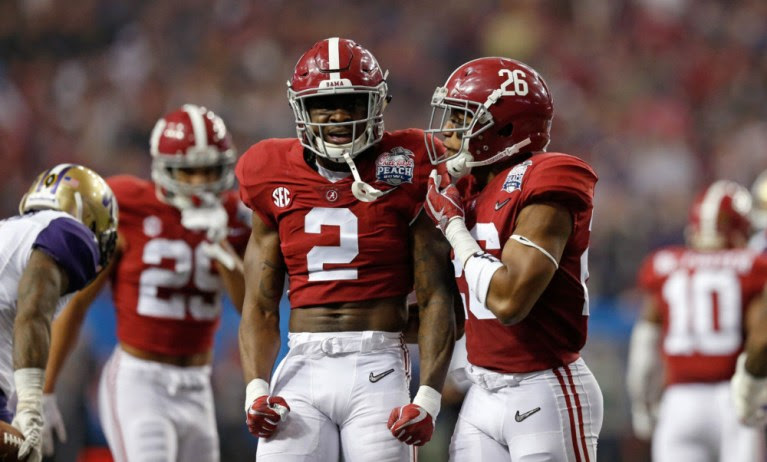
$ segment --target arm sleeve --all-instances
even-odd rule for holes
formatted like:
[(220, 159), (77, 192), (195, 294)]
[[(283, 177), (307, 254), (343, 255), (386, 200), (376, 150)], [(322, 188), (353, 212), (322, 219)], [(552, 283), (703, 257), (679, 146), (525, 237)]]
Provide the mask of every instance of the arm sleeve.
[(81, 289), (96, 276), (99, 257), (99, 251), (96, 239), (90, 231), (82, 224), (74, 219), (61, 217), (53, 220), (38, 234), (32, 248), (42, 251), (52, 258), (68, 275), (69, 283), (67, 294)]
[(523, 186), (526, 196), (524, 203), (543, 202), (552, 202), (560, 204), (575, 212), (585, 210), (591, 207), (593, 202), (594, 188), (597, 181), (597, 177), (593, 170), (584, 162), (577, 158), (570, 156), (561, 155), (561, 156), (549, 158), (531, 168), (531, 174), (525, 179), (527, 184)]

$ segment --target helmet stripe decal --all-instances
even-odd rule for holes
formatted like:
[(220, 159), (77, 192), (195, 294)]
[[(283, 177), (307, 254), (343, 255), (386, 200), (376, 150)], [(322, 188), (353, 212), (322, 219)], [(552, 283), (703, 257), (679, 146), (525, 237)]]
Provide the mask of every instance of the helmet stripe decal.
[[(56, 181), (53, 187), (50, 192), (53, 194), (55, 194), (59, 185), (61, 181), (64, 177), (66, 172), (72, 168), (74, 166), (71, 164), (63, 164), (59, 167), (61, 170), (57, 175)], [(55, 171), (54, 169), (54, 173), (56, 173)]]
[(168, 122), (162, 117), (155, 125), (151, 134), (150, 139), (150, 151), (152, 155), (157, 155), (159, 152), (159, 140)]
[[(328, 48), (329, 70), (338, 70), (340, 66), (339, 49), (339, 37), (333, 37), (328, 39)], [(330, 80), (340, 80), (340, 72), (330, 72)]]
[(202, 112), (198, 106), (189, 104), (185, 104), (183, 108), (190, 118), (194, 134), (195, 144), (198, 149), (203, 149), (208, 145), (207, 132)]
[(725, 194), (725, 190), (727, 183), (718, 181), (711, 185), (705, 194), (700, 207), (700, 231), (703, 236), (717, 236), (717, 223), (722, 200)]

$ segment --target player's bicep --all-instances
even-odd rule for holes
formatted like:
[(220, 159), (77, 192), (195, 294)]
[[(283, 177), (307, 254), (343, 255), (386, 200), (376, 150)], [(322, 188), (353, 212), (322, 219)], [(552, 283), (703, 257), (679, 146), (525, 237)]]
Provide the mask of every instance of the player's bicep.
[(526, 244), (511, 238), (504, 244), (502, 255), (503, 267), (495, 272), (491, 281), (487, 301), (488, 307), (504, 317), (504, 322), (513, 323), (523, 320), (550, 282), (557, 268), (572, 230), (572, 218), (568, 210), (563, 206), (551, 203), (534, 203), (523, 208), (519, 215), (512, 236), (519, 236)]
[(282, 295), (285, 275), (285, 267), (280, 247), (279, 235), (277, 230), (267, 225), (255, 212), (252, 217), (252, 231), (246, 249), (244, 257), (244, 273), (246, 288), (244, 309), (258, 307), (264, 310), (277, 310)]
[(51, 317), (59, 298), (66, 293), (69, 284), (66, 270), (44, 251), (35, 249), (31, 253), (29, 260), (19, 280), (17, 303), (18, 316), (34, 316), (40, 314)]

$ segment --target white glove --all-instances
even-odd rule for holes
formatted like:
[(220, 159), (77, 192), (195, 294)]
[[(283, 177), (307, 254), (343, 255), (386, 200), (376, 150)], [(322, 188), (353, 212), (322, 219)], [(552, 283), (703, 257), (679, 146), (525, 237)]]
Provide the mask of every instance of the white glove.
[(636, 437), (641, 440), (647, 441), (651, 440), (654, 429), (657, 421), (656, 414), (656, 406), (651, 406), (641, 402), (634, 402), (631, 409), (632, 425), (633, 430)]
[(65, 425), (57, 404), (56, 398), (54, 394), (44, 394), (42, 407), (44, 419), (43, 436), (43, 455), (50, 456), (54, 455), (55, 438), (62, 442), (66, 442), (67, 438)]
[(14, 371), (14, 378), (18, 400), (16, 408), (16, 412), (12, 425), (21, 431), (25, 438), (18, 452), (19, 459), (29, 462), (42, 462), (42, 434), (43, 430), (42, 399), (42, 390), (44, 382), (44, 370), (39, 368), (25, 368)]
[(746, 425), (755, 427), (767, 424), (767, 378), (758, 378), (753, 376), (745, 369), (746, 353), (741, 353), (737, 360), (735, 373), (731, 380), (731, 392), (737, 416)]
[(181, 223), (184, 228), (194, 231), (206, 231), (208, 240), (214, 243), (219, 242), (227, 237), (228, 229), (228, 215), (224, 207), (219, 203), (198, 207), (181, 208)]

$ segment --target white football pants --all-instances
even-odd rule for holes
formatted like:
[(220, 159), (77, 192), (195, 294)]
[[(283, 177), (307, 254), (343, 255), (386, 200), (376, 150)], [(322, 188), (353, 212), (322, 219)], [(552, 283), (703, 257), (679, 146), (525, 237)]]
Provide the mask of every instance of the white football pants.
[(729, 381), (709, 384), (676, 384), (669, 387), (664, 391), (659, 408), (658, 422), (653, 435), (652, 454), (654, 462), (680, 462), (689, 461), (712, 462), (755, 462), (764, 460), (763, 449), (764, 441), (760, 430), (742, 425), (738, 420), (731, 399)]
[(583, 360), (579, 359), (568, 365), (554, 369), (522, 374), (501, 374), (471, 365), (466, 368), (468, 377), (473, 383), (464, 400), (450, 445), (450, 460), (457, 462), (529, 462), (536, 461), (559, 462), (595, 462), (597, 442), (603, 419), (603, 398), (597, 382)]
[(291, 410), (286, 419), (271, 438), (259, 440), (256, 459), (260, 462), (275, 461), (283, 462), (338, 461), (341, 454), (345, 461), (364, 462), (413, 461), (414, 448), (398, 441), (387, 428), (388, 417), (393, 408), (409, 403), (409, 353), (399, 333), (365, 331), (360, 332), (306, 333), (289, 333), (289, 353), (281, 362), (272, 379), (270, 394), (284, 397)]
[(103, 369), (99, 386), (99, 411), (101, 423), (115, 462), (219, 462), (219, 445), (210, 379), (211, 366), (191, 367), (179, 367), (137, 358), (121, 350), (118, 346)]

